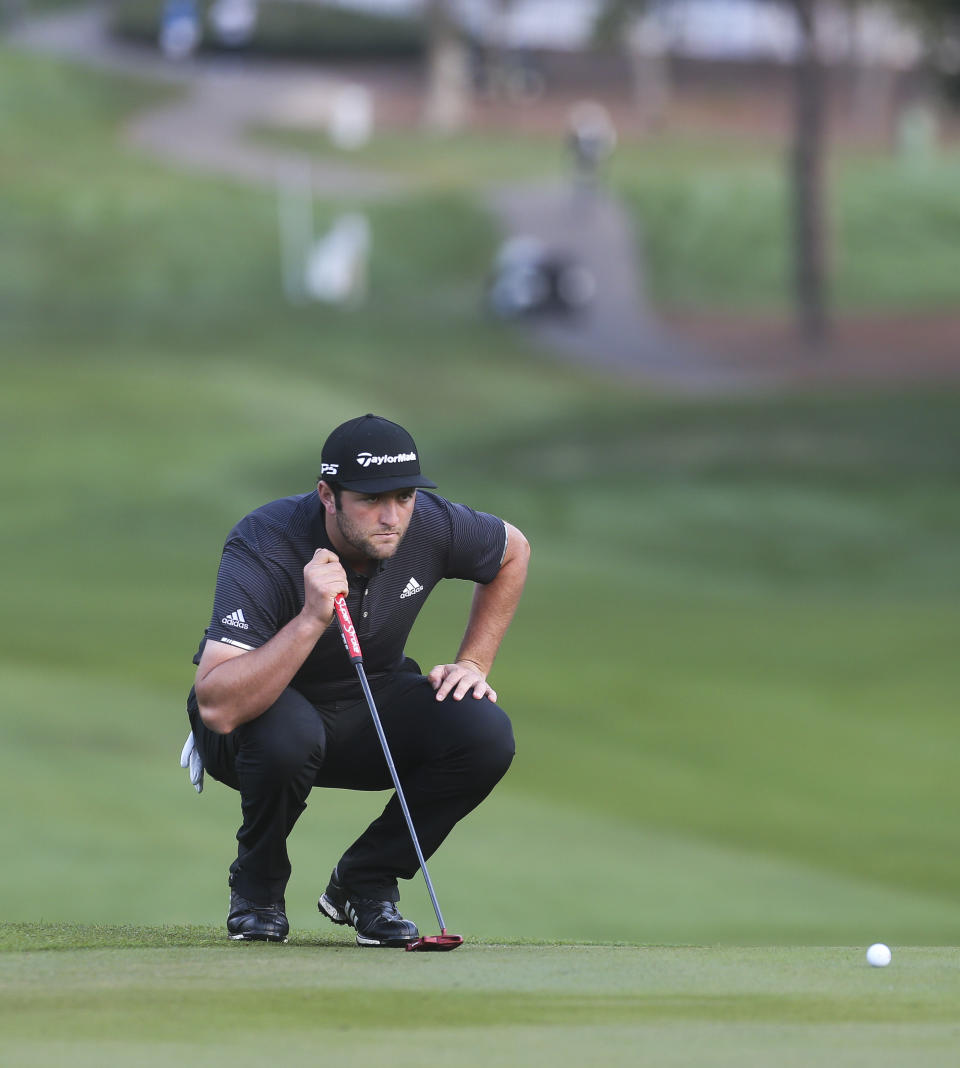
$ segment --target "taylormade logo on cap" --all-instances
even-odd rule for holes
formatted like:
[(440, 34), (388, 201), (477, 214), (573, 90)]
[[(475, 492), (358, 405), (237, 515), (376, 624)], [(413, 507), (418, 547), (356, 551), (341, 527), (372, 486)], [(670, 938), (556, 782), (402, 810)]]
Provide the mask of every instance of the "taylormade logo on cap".
[(416, 461), (417, 457), (416, 453), (401, 453), (394, 455), (387, 455), (375, 456), (368, 452), (361, 452), (356, 456), (357, 461), (362, 467), (366, 468), (372, 465), (377, 465)]

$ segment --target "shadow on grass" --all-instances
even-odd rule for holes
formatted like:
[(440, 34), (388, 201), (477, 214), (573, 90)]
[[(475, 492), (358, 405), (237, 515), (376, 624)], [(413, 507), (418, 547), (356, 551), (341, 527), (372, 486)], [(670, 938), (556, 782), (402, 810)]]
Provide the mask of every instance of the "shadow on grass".
[[(232, 942), (226, 935), (223, 927), (206, 925), (168, 925), (158, 926), (25, 922), (0, 923), (0, 953), (53, 950), (106, 949), (222, 948), (226, 946), (248, 947), (260, 945), (270, 947), (268, 943)], [(471, 938), (464, 944), (492, 948), (499, 947), (552, 946), (637, 947), (632, 943), (560, 941), (531, 939)], [(290, 947), (333, 950), (357, 948), (351, 934), (332, 933), (328, 936), (318, 936), (315, 932), (293, 931), (286, 944)]]
[[(20, 922), (0, 924), (0, 952), (34, 951), (43, 950), (177, 948), (221, 948), (226, 945), (250, 946), (250, 943), (232, 943), (221, 928), (207, 925), (173, 925), (150, 927), (135, 925), (112, 925)], [(327, 938), (304, 932), (295, 932), (287, 944), (294, 946), (325, 949), (338, 949), (353, 945), (354, 941), (335, 936)]]

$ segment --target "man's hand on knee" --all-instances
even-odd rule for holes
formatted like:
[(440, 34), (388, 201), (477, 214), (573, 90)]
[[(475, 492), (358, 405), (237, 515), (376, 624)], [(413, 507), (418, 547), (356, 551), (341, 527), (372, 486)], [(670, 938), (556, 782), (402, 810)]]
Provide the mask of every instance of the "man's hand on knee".
[(452, 664), (439, 665), (433, 668), (427, 676), (428, 680), (436, 692), (436, 699), (442, 702), (449, 694), (458, 702), (471, 691), (474, 698), (479, 699), (486, 697), (496, 703), (497, 693), (486, 683), (486, 676), (477, 665), (470, 661), (462, 660)]

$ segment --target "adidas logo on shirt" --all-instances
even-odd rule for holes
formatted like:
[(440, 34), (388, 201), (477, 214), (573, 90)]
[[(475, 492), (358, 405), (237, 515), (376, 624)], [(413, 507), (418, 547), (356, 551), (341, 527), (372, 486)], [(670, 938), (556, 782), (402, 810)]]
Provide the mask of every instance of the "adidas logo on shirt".
[(409, 597), (422, 592), (424, 588), (414, 577), (411, 577), (402, 593), (400, 595), (401, 599)]
[(225, 625), (235, 627), (246, 630), (250, 628), (245, 619), (242, 610), (239, 609), (224, 617), (221, 622)]

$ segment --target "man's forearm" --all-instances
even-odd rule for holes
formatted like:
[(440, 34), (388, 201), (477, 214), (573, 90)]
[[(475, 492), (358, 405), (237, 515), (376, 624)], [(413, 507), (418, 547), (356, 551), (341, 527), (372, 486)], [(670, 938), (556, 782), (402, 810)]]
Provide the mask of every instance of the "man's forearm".
[(201, 715), (206, 725), (219, 733), (227, 733), (260, 715), (275, 702), (304, 662), (325, 629), (319, 621), (301, 614), (296, 617), (262, 646), (218, 663), (201, 675), (203, 660), (197, 676), (195, 690)]
[(517, 545), (496, 576), (489, 584), (476, 586), (466, 630), (456, 658), (458, 662), (467, 661), (474, 664), (485, 676), (489, 673), (503, 638), (515, 613), (525, 584), (529, 554), (529, 547), (523, 538), (522, 545)]

